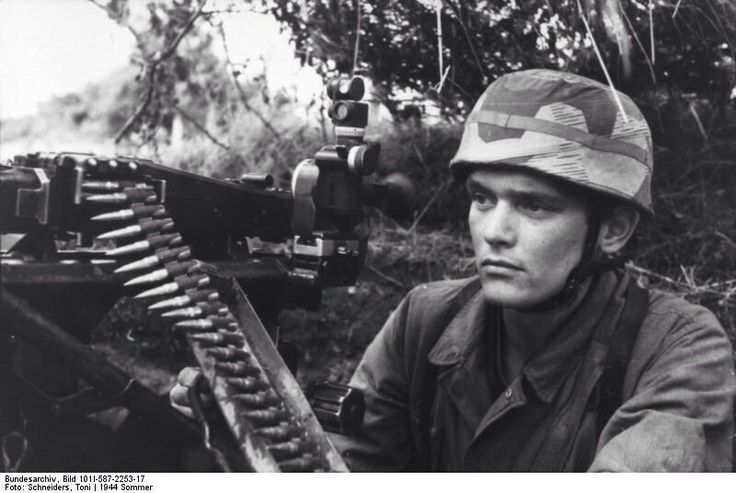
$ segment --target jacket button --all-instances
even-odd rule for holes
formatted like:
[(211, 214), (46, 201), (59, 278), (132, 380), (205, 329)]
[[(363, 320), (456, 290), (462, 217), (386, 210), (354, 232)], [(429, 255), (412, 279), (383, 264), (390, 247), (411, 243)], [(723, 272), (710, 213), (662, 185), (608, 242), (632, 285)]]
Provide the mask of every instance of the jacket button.
[(511, 388), (509, 388), (504, 392), (504, 396), (506, 399), (510, 399), (513, 393)]

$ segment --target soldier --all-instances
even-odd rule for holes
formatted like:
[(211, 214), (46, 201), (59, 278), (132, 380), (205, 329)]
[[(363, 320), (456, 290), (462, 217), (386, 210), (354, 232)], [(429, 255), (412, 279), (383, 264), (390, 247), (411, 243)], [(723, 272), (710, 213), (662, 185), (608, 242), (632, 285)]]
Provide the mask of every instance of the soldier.
[[(468, 220), (478, 273), (473, 279), (432, 283), (417, 287), (407, 295), (368, 348), (350, 383), (366, 396), (366, 415), (359, 436), (334, 438), (352, 470), (493, 471), (727, 471), (731, 469), (735, 377), (730, 341), (712, 312), (671, 295), (639, 288), (622, 268), (623, 252), (642, 215), (651, 215), (650, 181), (653, 167), (651, 135), (645, 119), (630, 98), (588, 78), (549, 70), (528, 70), (502, 76), (487, 88), (468, 118), (460, 147), (449, 168), (457, 181), (464, 183), (471, 198)], [(184, 387), (172, 391), (173, 401), (183, 404)]]
[(645, 119), (630, 98), (588, 78), (549, 70), (530, 70), (504, 75), (488, 87), (468, 117), (459, 150), (449, 165), (455, 179), (465, 184), (472, 202), (467, 216), (479, 276), (470, 280), (438, 282), (419, 286), (409, 293), (368, 348), (350, 383), (365, 394), (367, 409), (360, 437), (335, 439), (352, 470), (535, 471), (729, 471), (731, 466), (735, 380), (730, 341), (712, 312), (663, 292), (642, 290), (621, 268), (624, 248), (634, 232), (641, 215), (651, 215), (650, 181), (653, 166), (651, 134)]

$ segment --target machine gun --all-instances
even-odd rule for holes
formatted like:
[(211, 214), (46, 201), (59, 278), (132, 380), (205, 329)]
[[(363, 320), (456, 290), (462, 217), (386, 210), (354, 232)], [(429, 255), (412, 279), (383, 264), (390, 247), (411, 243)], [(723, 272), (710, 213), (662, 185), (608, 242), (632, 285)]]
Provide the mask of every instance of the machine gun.
[[(318, 308), (323, 287), (353, 285), (364, 261), (366, 242), (363, 206), (401, 207), (411, 202), (411, 187), (405, 179), (394, 177), (380, 183), (364, 182), (377, 168), (379, 146), (363, 141), (369, 105), (359, 102), (365, 90), (361, 78), (335, 80), (327, 86), (337, 141), (295, 167), (290, 190), (276, 189), (269, 175), (247, 174), (236, 180), (218, 180), (166, 167), (148, 160), (131, 157), (107, 157), (78, 153), (36, 153), (16, 157), (0, 169), (0, 233), (24, 235), (2, 255), (2, 326), (0, 334), (0, 389), (6, 402), (15, 402), (25, 421), (46, 422), (84, 415), (120, 405), (171, 444), (168, 450), (185, 450), (200, 434), (221, 469), (265, 471), (347, 471), (314, 413), (333, 431), (343, 431), (360, 418), (360, 396), (345, 387), (329, 386), (309, 405), (278, 351), (279, 336), (275, 320), (279, 310), (292, 307)], [(86, 346), (91, 330), (125, 293), (146, 302), (151, 316), (165, 319), (187, 341), (215, 397), (220, 416), (204, 418), (201, 431), (170, 409), (168, 403)], [(282, 253), (259, 252), (252, 247), (254, 238), (289, 247)], [(75, 374), (72, 382), (48, 384), (50, 373), (58, 378), (57, 367)], [(161, 466), (170, 470), (180, 468), (184, 459)], [(75, 240), (74, 248), (58, 248), (71, 237)]]

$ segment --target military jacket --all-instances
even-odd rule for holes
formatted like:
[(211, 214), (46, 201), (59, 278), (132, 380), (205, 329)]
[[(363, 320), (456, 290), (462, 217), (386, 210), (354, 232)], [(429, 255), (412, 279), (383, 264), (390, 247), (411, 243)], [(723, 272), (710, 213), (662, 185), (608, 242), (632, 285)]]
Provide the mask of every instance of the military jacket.
[[(596, 336), (611, 314), (611, 299), (629, 277), (607, 273), (590, 288), (584, 299), (543, 350), (527, 363), (519, 377), (509, 383), (500, 376), (492, 342), (497, 325), (479, 290), (448, 323), (446, 311), (468, 280), (439, 282), (418, 286), (407, 295), (369, 346), (350, 383), (364, 392), (367, 408), (363, 426), (357, 438), (335, 437), (335, 441), (352, 470), (499, 471), (728, 471), (732, 469), (733, 403), (736, 386), (731, 345), (722, 327), (710, 311), (667, 293), (652, 291), (624, 379), (621, 405), (601, 430), (591, 392), (603, 369)], [(435, 386), (431, 404), (416, 401), (417, 367), (428, 374)], [(429, 437), (416, 436), (424, 431), (417, 424), (429, 410)], [(442, 333), (436, 341), (423, 340), (430, 333)], [(569, 419), (576, 412), (580, 418)]]

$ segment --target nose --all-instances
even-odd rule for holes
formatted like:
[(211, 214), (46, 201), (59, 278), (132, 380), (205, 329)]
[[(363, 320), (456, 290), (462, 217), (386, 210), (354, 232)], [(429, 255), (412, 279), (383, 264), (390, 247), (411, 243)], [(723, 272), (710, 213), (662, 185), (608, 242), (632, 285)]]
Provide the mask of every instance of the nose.
[(490, 245), (496, 247), (509, 247), (514, 245), (517, 239), (517, 228), (516, 219), (512, 209), (502, 201), (493, 208), (485, 213), (482, 223), (482, 234), (485, 241)]

